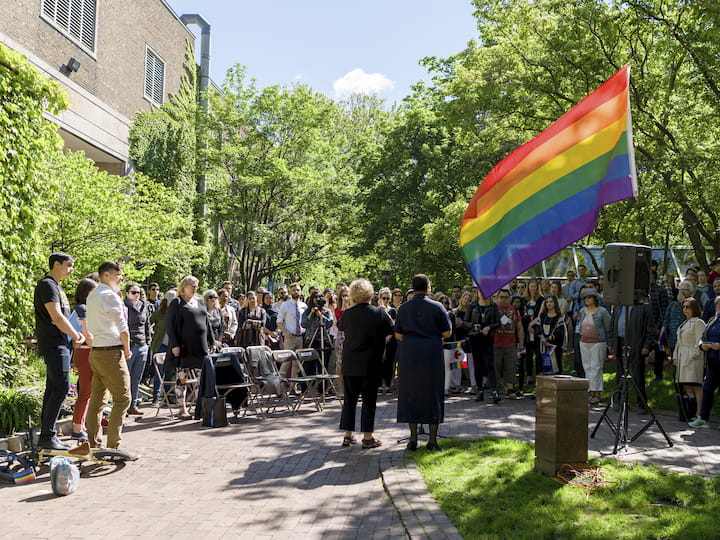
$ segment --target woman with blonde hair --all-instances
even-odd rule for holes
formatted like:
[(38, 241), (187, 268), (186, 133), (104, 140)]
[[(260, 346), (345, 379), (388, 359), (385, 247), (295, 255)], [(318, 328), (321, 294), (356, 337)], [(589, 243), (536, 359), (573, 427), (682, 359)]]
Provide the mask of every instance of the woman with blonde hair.
[(197, 293), (199, 282), (195, 276), (187, 276), (181, 280), (178, 288), (179, 296), (171, 302), (168, 308), (166, 322), (166, 330), (168, 337), (168, 346), (172, 354), (170, 362), (166, 361), (165, 369), (178, 368), (177, 374), (176, 395), (178, 402), (180, 419), (190, 419), (186, 404), (186, 390), (184, 381), (188, 378), (189, 370), (201, 368), (203, 362), (214, 348), (214, 340), (208, 317), (206, 306)]
[(349, 293), (353, 305), (345, 310), (338, 321), (338, 327), (344, 334), (342, 370), (345, 397), (342, 409), (340, 428), (345, 431), (342, 446), (346, 447), (357, 442), (353, 435), (358, 397), (362, 396), (361, 429), (363, 433), (362, 448), (366, 449), (379, 447), (383, 443), (373, 437), (377, 393), (382, 373), (382, 360), (387, 336), (391, 335), (393, 330), (392, 323), (385, 309), (370, 305), (374, 292), (372, 285), (366, 279), (358, 279), (351, 283)]

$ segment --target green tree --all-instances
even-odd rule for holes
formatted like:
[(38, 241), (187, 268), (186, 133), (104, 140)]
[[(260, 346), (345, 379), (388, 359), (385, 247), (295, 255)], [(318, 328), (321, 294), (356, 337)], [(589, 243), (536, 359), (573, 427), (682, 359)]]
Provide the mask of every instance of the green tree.
[(703, 243), (720, 252), (717, 209), (708, 202), (717, 197), (717, 167), (713, 159), (718, 141), (718, 99), (715, 65), (718, 56), (717, 11), (705, 2), (634, 1), (611, 4), (602, 0), (582, 0), (571, 3), (546, 0), (509, 2), (476, 0), (479, 40), (454, 57), (434, 61), (436, 91), (445, 97), (445, 118), (462, 126), (465, 132), (485, 133), (494, 144), (487, 151), (515, 146), (542, 130), (626, 63), (631, 64), (631, 99), (640, 189), (639, 199), (613, 205), (602, 212), (600, 222), (590, 241), (628, 240), (661, 245), (669, 237), (680, 243), (689, 238), (701, 263), (707, 261)]
[(34, 322), (32, 308), (33, 286), (43, 269), (47, 268), (47, 255), (38, 233), (47, 225), (46, 217), (41, 210), (44, 201), (51, 200), (57, 189), (47, 167), (47, 160), (60, 151), (61, 143), (55, 127), (43, 117), (46, 112), (58, 113), (68, 106), (67, 97), (57, 84), (46, 79), (21, 55), (0, 44), (0, 177), (2, 181), (2, 196), (0, 200), (0, 271), (3, 287), (0, 297), (0, 373), (7, 377), (12, 366), (23, 357), (21, 339), (31, 334)]
[(244, 67), (238, 66), (229, 72), (221, 94), (211, 95), (208, 131), (218, 135), (209, 143), (208, 162), (212, 168), (208, 202), (213, 226), (226, 249), (228, 275), (237, 275), (242, 288), (253, 288), (270, 278), (338, 280), (343, 274), (345, 264), (358, 269), (347, 252), (347, 238), (340, 233), (355, 219), (351, 204), (356, 191), (355, 168), (362, 155), (363, 141), (353, 133), (367, 131), (359, 124), (378, 115), (377, 104), (364, 102), (364, 108), (356, 102), (342, 106), (302, 85), (290, 88), (273, 85), (258, 91), (252, 81), (246, 83)]
[(50, 171), (59, 184), (59, 191), (56, 197), (45, 201), (43, 210), (54, 218), (43, 234), (44, 244), (50, 246), (50, 251), (66, 251), (76, 257), (76, 273), (73, 282), (92, 271), (104, 260), (118, 260), (124, 263), (124, 270), (129, 279), (143, 282), (161, 265), (176, 277), (189, 272), (193, 263), (205, 254), (192, 241), (192, 213), (183, 210), (183, 199), (177, 192), (141, 174), (119, 177), (98, 170), (90, 160), (80, 153), (67, 152), (58, 156), (50, 165)]

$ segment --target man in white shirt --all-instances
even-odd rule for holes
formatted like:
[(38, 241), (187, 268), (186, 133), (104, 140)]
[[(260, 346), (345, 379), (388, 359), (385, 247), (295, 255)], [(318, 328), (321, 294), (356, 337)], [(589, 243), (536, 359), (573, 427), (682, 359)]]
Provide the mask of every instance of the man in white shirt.
[(277, 324), (284, 336), (284, 345), (285, 349), (296, 350), (304, 347), (303, 341), (305, 329), (301, 325), (302, 315), (308, 307), (300, 298), (301, 288), (298, 283), (292, 283), (289, 288), (290, 292), (290, 299), (285, 302), (280, 306)]
[(89, 294), (87, 300), (87, 324), (89, 332), (94, 336), (89, 361), (93, 371), (92, 392), (88, 410), (87, 423), (89, 442), (92, 447), (100, 447), (102, 442), (101, 417), (106, 403), (105, 399), (106, 389), (111, 393), (113, 404), (107, 427), (107, 448), (119, 448), (124, 416), (130, 404), (130, 376), (126, 360), (131, 356), (127, 317), (124, 305), (119, 292), (123, 277), (121, 265), (114, 262), (104, 262), (99, 266), (100, 285)]

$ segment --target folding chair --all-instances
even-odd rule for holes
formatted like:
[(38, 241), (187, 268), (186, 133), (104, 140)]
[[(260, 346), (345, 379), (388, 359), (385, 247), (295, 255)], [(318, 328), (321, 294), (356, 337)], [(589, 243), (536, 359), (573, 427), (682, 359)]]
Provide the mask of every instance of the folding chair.
[(275, 411), (278, 403), (284, 403), (290, 410), (291, 408), (287, 394), (286, 387), (287, 379), (281, 376), (273, 358), (271, 349), (266, 346), (249, 346), (246, 350), (247, 363), (249, 367), (250, 374), (256, 381), (263, 397), (267, 394), (266, 404), (268, 413)]
[(163, 405), (167, 407), (170, 413), (171, 418), (174, 417), (172, 409), (172, 404), (170, 400), (170, 394), (175, 398), (175, 393), (176, 379), (173, 378), (171, 381), (165, 381), (164, 376), (164, 370), (162, 375), (161, 373), (160, 366), (164, 367), (166, 356), (166, 352), (157, 353), (152, 356), (153, 365), (156, 375), (160, 381), (160, 398), (156, 410), (156, 416), (158, 416), (160, 410)]
[[(246, 351), (241, 347), (225, 348), (222, 352), (212, 355), (215, 371), (215, 396), (226, 398), (226, 403), (235, 391), (245, 390), (245, 395), (236, 407), (231, 403), (234, 416), (239, 416), (239, 409), (243, 407), (243, 417), (251, 406), (257, 416), (262, 416), (262, 408), (258, 399), (258, 389), (255, 383), (251, 381), (247, 374), (244, 360)], [(233, 359), (238, 360), (242, 374), (238, 374)]]
[(323, 407), (321, 396), (316, 390), (317, 386), (321, 379), (319, 374), (315, 373), (307, 373), (306, 364), (314, 364), (316, 360), (319, 360), (319, 356), (314, 349), (299, 349), (295, 351), (295, 360), (299, 376), (292, 379), (296, 380), (292, 386), (293, 389), (304, 383), (305, 387), (298, 397), (293, 410), (297, 410), (308, 395), (312, 398), (317, 410), (321, 411)]
[[(297, 358), (294, 351), (284, 349), (282, 350), (273, 350), (271, 353), (276, 367), (280, 373), (286, 373), (289, 368), (291, 372), (297, 370)], [(301, 383), (314, 384), (316, 378), (303, 376), (291, 376), (283, 379), (290, 385), (288, 389), (285, 393), (287, 404), (292, 413), (294, 414), (298, 405), (297, 402), (292, 405), (290, 399), (295, 395), (295, 390)]]
[(339, 395), (337, 381), (340, 376), (336, 374), (331, 374), (329, 373), (325, 364), (322, 360), (317, 350), (312, 348), (307, 348), (305, 349), (299, 349), (295, 352), (298, 357), (304, 357), (308, 360), (316, 360), (319, 367), (319, 372), (315, 375), (318, 380), (318, 384), (322, 390), (321, 393), (322, 402), (325, 402), (327, 392), (326, 381), (332, 389), (334, 394), (342, 404), (342, 399)]

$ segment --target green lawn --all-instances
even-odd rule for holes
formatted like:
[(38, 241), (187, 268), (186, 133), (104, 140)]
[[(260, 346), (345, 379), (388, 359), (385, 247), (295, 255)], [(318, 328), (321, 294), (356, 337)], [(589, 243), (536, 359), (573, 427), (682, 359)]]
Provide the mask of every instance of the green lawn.
[(702, 539), (719, 538), (718, 517), (720, 513), (720, 479), (706, 480), (698, 476), (685, 476), (666, 472), (658, 468), (638, 465), (619, 465), (613, 460), (591, 460), (591, 468), (599, 467), (606, 486), (589, 490), (565, 484), (533, 471), (534, 445), (508, 439), (488, 438), (476, 441), (443, 440), (444, 453), (430, 453), (423, 448), (412, 454), (431, 493), (465, 539), (560, 539), (671, 538)]
[[(678, 412), (678, 407), (677, 400), (675, 396), (676, 392), (672, 379), (672, 371), (665, 371), (662, 382), (655, 382), (652, 368), (648, 367), (646, 374), (646, 390), (649, 406), (654, 409)], [(614, 364), (605, 364), (603, 377), (604, 383), (604, 389), (602, 397), (605, 404), (616, 387), (616, 377)], [(720, 417), (720, 400), (717, 395), (711, 410), (711, 417)], [(630, 404), (635, 406), (636, 402), (634, 387), (632, 388), (630, 394)]]

